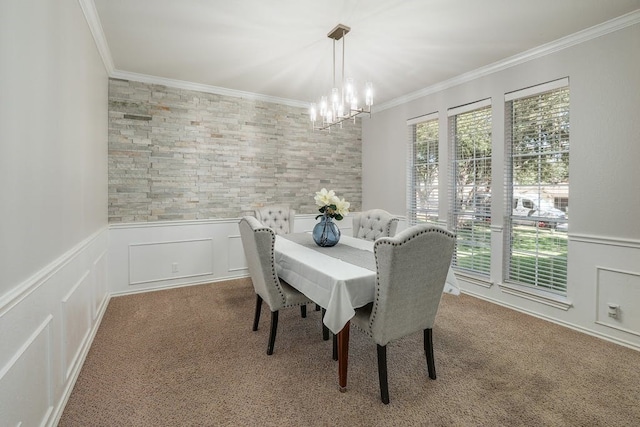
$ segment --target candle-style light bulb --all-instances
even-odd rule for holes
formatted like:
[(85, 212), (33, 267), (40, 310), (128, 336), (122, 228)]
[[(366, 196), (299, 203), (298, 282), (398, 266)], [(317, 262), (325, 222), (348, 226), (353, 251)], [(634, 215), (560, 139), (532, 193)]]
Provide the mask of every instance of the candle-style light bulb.
[(310, 107), (309, 113), (310, 115), (310, 119), (314, 124), (317, 119), (317, 108), (315, 103), (312, 103)]
[(365, 85), (365, 104), (370, 108), (373, 103), (373, 86), (372, 82), (367, 82)]

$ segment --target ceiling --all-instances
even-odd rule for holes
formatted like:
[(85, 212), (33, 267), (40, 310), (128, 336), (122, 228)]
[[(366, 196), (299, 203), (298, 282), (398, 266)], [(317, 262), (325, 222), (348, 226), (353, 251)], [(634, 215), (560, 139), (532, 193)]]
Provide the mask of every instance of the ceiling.
[[(353, 77), (363, 85), (365, 80), (373, 81), (376, 105), (387, 103), (542, 46), (639, 9), (640, 0), (327, 0), (320, 1), (301, 0), (93, 0), (113, 67), (111, 74), (116, 77), (138, 74), (148, 77), (193, 83), (306, 103), (315, 101), (331, 88), (333, 41), (326, 36), (337, 24), (347, 25), (352, 29), (346, 37), (345, 74)], [(341, 54), (338, 41), (338, 59)]]

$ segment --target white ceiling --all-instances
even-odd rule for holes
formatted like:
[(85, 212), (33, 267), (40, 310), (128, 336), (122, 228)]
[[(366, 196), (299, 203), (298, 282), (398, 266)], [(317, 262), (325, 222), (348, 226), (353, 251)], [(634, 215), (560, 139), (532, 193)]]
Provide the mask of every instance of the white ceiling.
[(387, 104), (440, 83), (505, 60), (640, 9), (640, 0), (298, 0), (93, 0), (112, 62), (114, 77), (135, 73), (157, 78), (188, 82), (304, 102), (313, 102), (331, 88), (333, 41), (326, 36), (338, 23), (350, 26), (352, 31), (346, 36), (346, 73), (363, 82), (368, 79), (374, 83), (376, 104)]

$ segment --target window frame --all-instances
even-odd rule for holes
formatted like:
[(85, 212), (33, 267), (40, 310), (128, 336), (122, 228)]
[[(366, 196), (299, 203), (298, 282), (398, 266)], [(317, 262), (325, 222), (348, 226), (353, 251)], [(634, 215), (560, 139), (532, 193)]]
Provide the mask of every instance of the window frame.
[[(439, 209), (440, 199), (439, 184), (442, 171), (441, 157), (439, 151), (439, 139), (440, 135), (439, 124), (439, 117), (438, 112), (420, 116), (407, 120), (408, 131), (407, 184), (407, 221), (409, 225), (414, 225), (421, 222), (436, 223), (439, 217)], [(435, 146), (435, 155), (437, 160), (429, 165), (435, 166), (436, 172), (435, 183), (425, 183), (425, 192), (436, 191), (435, 204), (433, 203), (434, 198), (428, 196), (426, 200), (426, 208), (418, 208), (418, 180), (416, 176), (416, 170), (419, 164), (416, 162), (417, 152), (417, 146), (418, 142), (425, 142), (427, 145), (427, 153), (429, 158), (432, 153), (430, 148)], [(436, 137), (422, 141), (417, 141), (418, 127), (422, 125), (435, 126), (436, 130)], [(422, 165), (427, 166), (426, 162)]]
[[(491, 97), (479, 101), (448, 109), (448, 126), (450, 177), (448, 200), (450, 208), (448, 222), (448, 226), (456, 235), (456, 246), (452, 262), (457, 271), (486, 280), (490, 278), (491, 274), (492, 247), (491, 240), (491, 210), (490, 203), (492, 175), (491, 169), (493, 146), (492, 124), (493, 116)], [(475, 131), (481, 138), (488, 153), (478, 157), (474, 155), (482, 149), (473, 142), (473, 156), (462, 158), (458, 158), (460, 136), (459, 131), (459, 119), (473, 121), (476, 114), (478, 122), (483, 124)], [(459, 162), (468, 161), (473, 163), (472, 169), (474, 176), (470, 192), (472, 196), (464, 203), (458, 196), (460, 186), (458, 182)], [(487, 182), (476, 182), (479, 169), (483, 170), (481, 176), (488, 178)], [(478, 193), (479, 185), (484, 185), (484, 190)], [(482, 203), (477, 203), (479, 195), (483, 196)], [(476, 169), (476, 162), (483, 162), (480, 167)]]
[[(568, 275), (568, 234), (558, 230), (568, 224), (568, 219), (559, 215), (556, 204), (568, 204), (569, 183), (570, 127), (570, 95), (568, 77), (505, 94), (505, 177), (504, 181), (505, 209), (503, 271), (504, 283), (565, 297), (567, 293)], [(544, 119), (551, 121), (550, 127), (557, 126), (557, 132), (542, 132), (540, 123), (535, 131), (544, 136), (536, 143), (519, 141), (518, 149), (514, 148), (514, 126), (520, 134), (529, 135), (521, 129), (528, 123), (538, 123)], [(558, 163), (563, 162), (566, 154), (566, 182), (553, 184), (544, 182), (542, 169), (547, 165), (552, 165), (554, 157)], [(522, 115), (513, 108), (523, 108), (528, 99), (532, 105), (544, 105), (554, 96), (561, 96), (566, 91), (566, 108), (559, 104), (554, 104), (544, 109), (539, 109), (528, 115)], [(526, 179), (517, 180), (514, 164), (524, 165), (525, 161), (537, 167), (537, 180), (525, 184)], [(550, 212), (541, 212), (545, 191), (562, 195), (555, 198), (553, 206), (546, 209)], [(515, 203), (525, 197), (533, 203), (533, 207), (517, 211)], [(544, 145), (557, 144), (563, 149), (544, 151)], [(521, 147), (537, 147), (528, 151)], [(529, 210), (528, 217), (523, 216), (525, 210)], [(529, 193), (523, 196), (522, 188)], [(540, 206), (534, 205), (537, 199)], [(523, 101), (523, 107), (517, 101)]]

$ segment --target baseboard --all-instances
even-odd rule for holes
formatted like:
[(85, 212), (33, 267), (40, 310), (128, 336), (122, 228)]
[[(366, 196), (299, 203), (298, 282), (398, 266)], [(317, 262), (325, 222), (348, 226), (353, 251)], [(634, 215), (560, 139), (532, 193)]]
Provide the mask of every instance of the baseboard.
[(522, 308), (499, 300), (466, 290), (461, 290), (461, 293), (467, 295), (507, 308), (559, 325), (610, 342), (635, 350), (640, 351), (640, 347), (634, 343), (626, 340), (599, 333), (598, 332), (569, 322), (563, 321), (559, 319), (544, 315), (540, 313)]
[(110, 294), (110, 297), (117, 297), (136, 294), (142, 293), (159, 291), (184, 287), (202, 285), (212, 283), (217, 283), (232, 280), (242, 279), (250, 276), (246, 274), (244, 275), (236, 276), (220, 277), (210, 280), (201, 280), (190, 282), (165, 285), (159, 285), (155, 287), (150, 288), (146, 288), (138, 290), (134, 289), (122, 291), (114, 292)]

